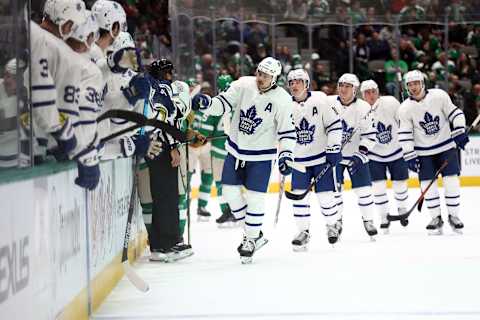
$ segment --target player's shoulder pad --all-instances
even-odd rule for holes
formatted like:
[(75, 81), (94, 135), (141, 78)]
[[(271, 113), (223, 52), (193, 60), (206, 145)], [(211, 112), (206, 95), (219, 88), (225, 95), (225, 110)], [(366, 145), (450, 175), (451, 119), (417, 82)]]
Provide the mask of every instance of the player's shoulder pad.
[(311, 96), (317, 99), (326, 99), (328, 97), (324, 92), (320, 91), (309, 91), (311, 92)]
[(230, 87), (235, 87), (246, 88), (255, 87), (257, 86), (256, 81), (256, 77), (252, 76), (243, 76), (236, 80), (231, 83)]

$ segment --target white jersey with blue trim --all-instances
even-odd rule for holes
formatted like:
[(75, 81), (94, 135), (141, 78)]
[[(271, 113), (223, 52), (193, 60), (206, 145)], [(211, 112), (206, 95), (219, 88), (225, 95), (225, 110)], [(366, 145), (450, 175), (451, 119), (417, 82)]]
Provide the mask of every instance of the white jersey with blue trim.
[(226, 143), (226, 148), (228, 152), (238, 159), (248, 161), (262, 161), (275, 159), (277, 155), (277, 144), (279, 154), (286, 153), (292, 155), (296, 142), (295, 127), (293, 121), (293, 103), (291, 97), (284, 89), (277, 86), (265, 92), (259, 92), (255, 77), (245, 75), (232, 83), (229, 89), (212, 98), (211, 104), (205, 113), (218, 116), (233, 111), (233, 115), (230, 128), (229, 136)]
[(387, 162), (394, 161), (403, 157), (403, 152), (398, 140), (399, 123), (397, 114), (400, 103), (394, 96), (383, 96), (378, 98), (372, 108), (374, 120), (374, 124), (376, 129), (376, 143), (372, 149), (370, 149), (368, 153), (369, 159), (380, 162)]
[(398, 112), (400, 122), (399, 141), (402, 147), (406, 161), (413, 158), (417, 155), (422, 156), (434, 155), (450, 149), (456, 146), (452, 137), (465, 131), (465, 117), (463, 112), (453, 104), (450, 98), (446, 92), (440, 89), (428, 89), (423, 100), (417, 101), (412, 98), (406, 99), (401, 105)]
[(295, 149), (294, 148), (295, 161), (306, 166), (312, 166), (325, 163), (326, 147), (335, 147), (340, 148), (342, 136), (342, 125), (339, 117), (332, 107), (328, 104), (327, 97), (323, 92), (317, 91), (313, 92), (308, 92), (308, 96), (305, 100), (300, 102), (294, 101), (294, 108), (293, 115), (297, 138)]
[(360, 145), (368, 150), (372, 149), (376, 142), (375, 139), (376, 131), (374, 126), (373, 113), (371, 111), (371, 107), (366, 101), (356, 98), (349, 105), (343, 105), (338, 95), (328, 96), (328, 103), (337, 113), (341, 119), (342, 127), (342, 164), (348, 165), (354, 153), (359, 151)]

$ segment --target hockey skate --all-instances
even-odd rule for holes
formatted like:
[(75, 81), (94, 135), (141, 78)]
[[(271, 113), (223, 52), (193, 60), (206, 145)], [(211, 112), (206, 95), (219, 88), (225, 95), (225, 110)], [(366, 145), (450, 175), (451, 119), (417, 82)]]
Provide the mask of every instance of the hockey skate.
[[(400, 220), (400, 224), (404, 227), (406, 227), (407, 226), (409, 222), (408, 218), (405, 218)], [(398, 208), (398, 214), (400, 215), (404, 215), (407, 211), (407, 209), (405, 208)]]
[(222, 215), (217, 219), (216, 220), (217, 226), (220, 228), (229, 228), (236, 227), (237, 225), (236, 219), (234, 215), (232, 214), (230, 209), (228, 207), (227, 209), (223, 211)]
[(328, 242), (333, 245), (338, 241), (339, 235), (339, 231), (336, 226), (336, 223), (332, 225), (328, 225), (327, 223), (327, 234)]
[(387, 216), (382, 216), (381, 219), (380, 229), (382, 229), (384, 235), (385, 234), (389, 234), (390, 221), (387, 218)]
[(310, 238), (309, 230), (302, 230), (292, 241), (293, 251), (298, 252), (307, 251)]
[(372, 220), (364, 220), (363, 222), (365, 230), (370, 237), (371, 241), (375, 241), (375, 240), (374, 236), (378, 234), (378, 232), (374, 225)]
[(240, 259), (242, 264), (250, 264), (252, 261), (253, 254), (265, 245), (268, 241), (268, 240), (263, 237), (263, 234), (261, 230), (260, 233), (258, 237), (256, 238), (249, 238), (245, 235), (242, 241), (242, 242), (237, 249), (240, 255)]
[(203, 222), (209, 221), (210, 217), (211, 217), (211, 213), (210, 212), (205, 209), (207, 208), (202, 207), (198, 207), (197, 214), (197, 219), (198, 221)]
[(178, 260), (179, 260), (192, 256), (194, 253), (191, 245), (180, 242), (173, 246), (172, 249), (177, 255), (175, 256), (177, 261)]
[(152, 262), (167, 262), (171, 259), (173, 259), (173, 257), (175, 254), (175, 252), (171, 249), (154, 249), (151, 253), (149, 259)]
[(343, 222), (342, 218), (341, 218), (336, 221), (335, 226), (338, 232), (338, 233), (339, 238), (343, 230)]
[(459, 216), (449, 215), (448, 217), (448, 221), (453, 231), (459, 234), (462, 234), (462, 230), (464, 226), (463, 222), (457, 217)]
[(426, 227), (427, 230), (429, 230), (429, 235), (442, 235), (443, 233), (443, 221), (441, 215), (439, 215), (431, 220), (429, 224)]

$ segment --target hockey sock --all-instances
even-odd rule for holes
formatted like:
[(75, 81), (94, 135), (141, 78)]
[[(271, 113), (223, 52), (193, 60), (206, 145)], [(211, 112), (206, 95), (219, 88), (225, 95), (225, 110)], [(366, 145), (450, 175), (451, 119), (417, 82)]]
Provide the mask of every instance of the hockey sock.
[(241, 185), (223, 185), (223, 194), (229, 205), (231, 210), (237, 221), (240, 220), (244, 220), (247, 208), (247, 203), (241, 191)]
[(368, 221), (373, 220), (373, 213), (374, 207), (371, 187), (369, 186), (365, 186), (363, 187), (355, 188), (353, 189), (358, 198), (358, 203), (362, 217), (364, 221)]
[(400, 181), (392, 181), (392, 185), (394, 192), (394, 196), (396, 200), (397, 204), (397, 208), (407, 208), (408, 192), (407, 180), (402, 180)]
[(265, 197), (266, 193), (259, 192), (248, 190), (247, 189), (246, 194), (247, 207), (245, 219), (245, 233), (248, 238), (257, 238), (261, 230), (265, 213)]
[(460, 184), (458, 176), (448, 176), (444, 177), (443, 176), (444, 193), (446, 206), (449, 214), (454, 216), (458, 216), (459, 212), (460, 204)]
[(334, 194), (337, 206), (338, 218), (339, 220), (342, 217), (343, 213), (343, 198), (341, 194), (341, 192), (334, 192)]
[(215, 181), (215, 183), (217, 191), (217, 200), (220, 206), (222, 212), (226, 212), (224, 211), (228, 209), (228, 206), (223, 196), (222, 184), (221, 181)]
[[(311, 218), (309, 200), (309, 194), (302, 199), (293, 201), (293, 213), (295, 222), (299, 231), (301, 231), (309, 229), (310, 225)], [(295, 190), (300, 192), (304, 192), (304, 190)]]
[(386, 183), (385, 179), (380, 181), (376, 181), (372, 182), (372, 188), (374, 195), (374, 200), (375, 206), (379, 215), (382, 219), (386, 218), (389, 212), (389, 202), (387, 192)]
[[(437, 182), (436, 182), (431, 185), (431, 186), (425, 195), (425, 202), (429, 210), (432, 217), (433, 219), (441, 214), (440, 205), (439, 194), (438, 189)], [(430, 181), (426, 180), (422, 181), (421, 182), (421, 189), (423, 190), (426, 188)]]
[(213, 179), (212, 174), (209, 172), (201, 172), (201, 184), (199, 190), (199, 195), (198, 206), (201, 207), (205, 208), (207, 206), (209, 197), (210, 197), (211, 187)]
[(321, 211), (325, 218), (327, 224), (330, 225), (335, 224), (335, 223), (339, 217), (338, 215), (336, 199), (333, 191), (327, 191), (323, 192), (320, 192), (316, 194), (320, 205)]

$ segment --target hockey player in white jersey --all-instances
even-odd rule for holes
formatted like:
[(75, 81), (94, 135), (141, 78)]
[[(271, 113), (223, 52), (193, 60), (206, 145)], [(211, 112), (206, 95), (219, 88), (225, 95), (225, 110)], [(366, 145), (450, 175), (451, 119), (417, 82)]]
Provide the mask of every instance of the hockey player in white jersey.
[[(360, 84), (358, 78), (353, 74), (346, 73), (341, 76), (338, 81), (338, 95), (328, 96), (329, 105), (334, 108), (342, 120), (342, 160), (337, 168), (337, 176), (340, 183), (343, 183), (344, 172), (346, 168), (352, 182), (352, 188), (358, 198), (358, 203), (366, 232), (371, 237), (377, 234), (377, 230), (374, 225), (373, 220), (373, 212), (374, 208), (372, 195), (371, 178), (368, 166), (368, 152), (372, 149), (375, 144), (375, 137), (376, 131), (373, 125), (373, 119), (370, 106), (367, 102), (356, 98), (357, 91)], [(342, 212), (343, 204), (341, 193), (337, 193), (337, 203), (339, 211)], [(342, 219), (338, 220), (338, 229), (341, 230)]]
[[(292, 190), (304, 192), (309, 186), (312, 180), (329, 164), (332, 168), (336, 167), (341, 159), (342, 124), (338, 114), (327, 104), (327, 96), (322, 92), (315, 92), (309, 91), (310, 78), (304, 69), (296, 69), (289, 72), (287, 78), (289, 87), (294, 103), (294, 109), (293, 114), (297, 137), (297, 141), (294, 152), (296, 162), (306, 167), (305, 174), (293, 169), (292, 176)], [(326, 221), (328, 243), (334, 244), (338, 239), (339, 231), (335, 225), (338, 218), (336, 202), (334, 192), (335, 188), (334, 184), (333, 169), (329, 169), (315, 185), (315, 193)], [(308, 194), (304, 199), (294, 201), (293, 206), (294, 217), (298, 230), (298, 234), (292, 241), (294, 251), (302, 251), (307, 249), (310, 236), (310, 204)]]
[[(240, 78), (232, 83), (229, 89), (212, 98), (201, 94), (194, 96), (194, 103), (200, 104), (205, 109), (205, 113), (218, 116), (233, 110), (233, 116), (230, 130), (226, 145), (228, 154), (225, 160), (222, 177), (224, 195), (231, 209), (237, 220), (245, 219), (245, 235), (238, 249), (242, 262), (247, 263), (251, 262), (254, 252), (264, 245), (266, 241), (261, 230), (265, 209), (265, 198), (268, 186), (273, 161), (278, 154), (279, 171), (283, 175), (288, 175), (292, 171), (287, 161), (293, 161), (293, 151), (296, 141), (295, 129), (292, 118), (293, 104), (290, 95), (283, 89), (275, 85), (281, 73), (281, 65), (279, 61), (268, 56), (260, 62), (257, 68), (256, 77), (247, 76)], [(242, 195), (242, 186), (246, 187), (246, 193)]]
[[(384, 233), (388, 233), (390, 222), (388, 218), (389, 212), (389, 202), (387, 192), (387, 170), (392, 181), (394, 196), (397, 204), (398, 214), (402, 214), (406, 212), (406, 208), (408, 196), (408, 188), (407, 184), (408, 176), (408, 167), (403, 158), (403, 152), (398, 140), (399, 123), (397, 113), (400, 104), (398, 100), (392, 96), (379, 96), (379, 91), (377, 83), (372, 80), (366, 80), (361, 83), (360, 89), (363, 99), (369, 103), (373, 111), (374, 123), (376, 130), (376, 144), (368, 152), (370, 173), (372, 180), (375, 205), (380, 216), (381, 221), (380, 228), (384, 230)], [(400, 221), (403, 226), (408, 225), (408, 220), (406, 219)]]
[[(403, 102), (399, 109), (400, 128), (399, 135), (400, 141), (409, 169), (418, 173), (422, 189), (424, 189), (435, 176), (435, 172), (448, 160), (448, 163), (441, 173), (443, 178), (444, 194), (448, 215), (448, 221), (454, 231), (460, 231), (464, 226), (459, 218), (460, 204), (459, 161), (456, 147), (463, 149), (469, 140), (465, 128), (465, 117), (463, 112), (453, 104), (447, 93), (440, 89), (426, 89), (423, 74), (416, 69), (407, 73), (404, 78), (407, 88), (410, 97)], [(426, 204), (431, 214), (432, 219), (426, 228), (432, 233), (442, 234), (443, 221), (441, 216), (440, 199), (437, 185), (435, 182), (425, 195)]]

